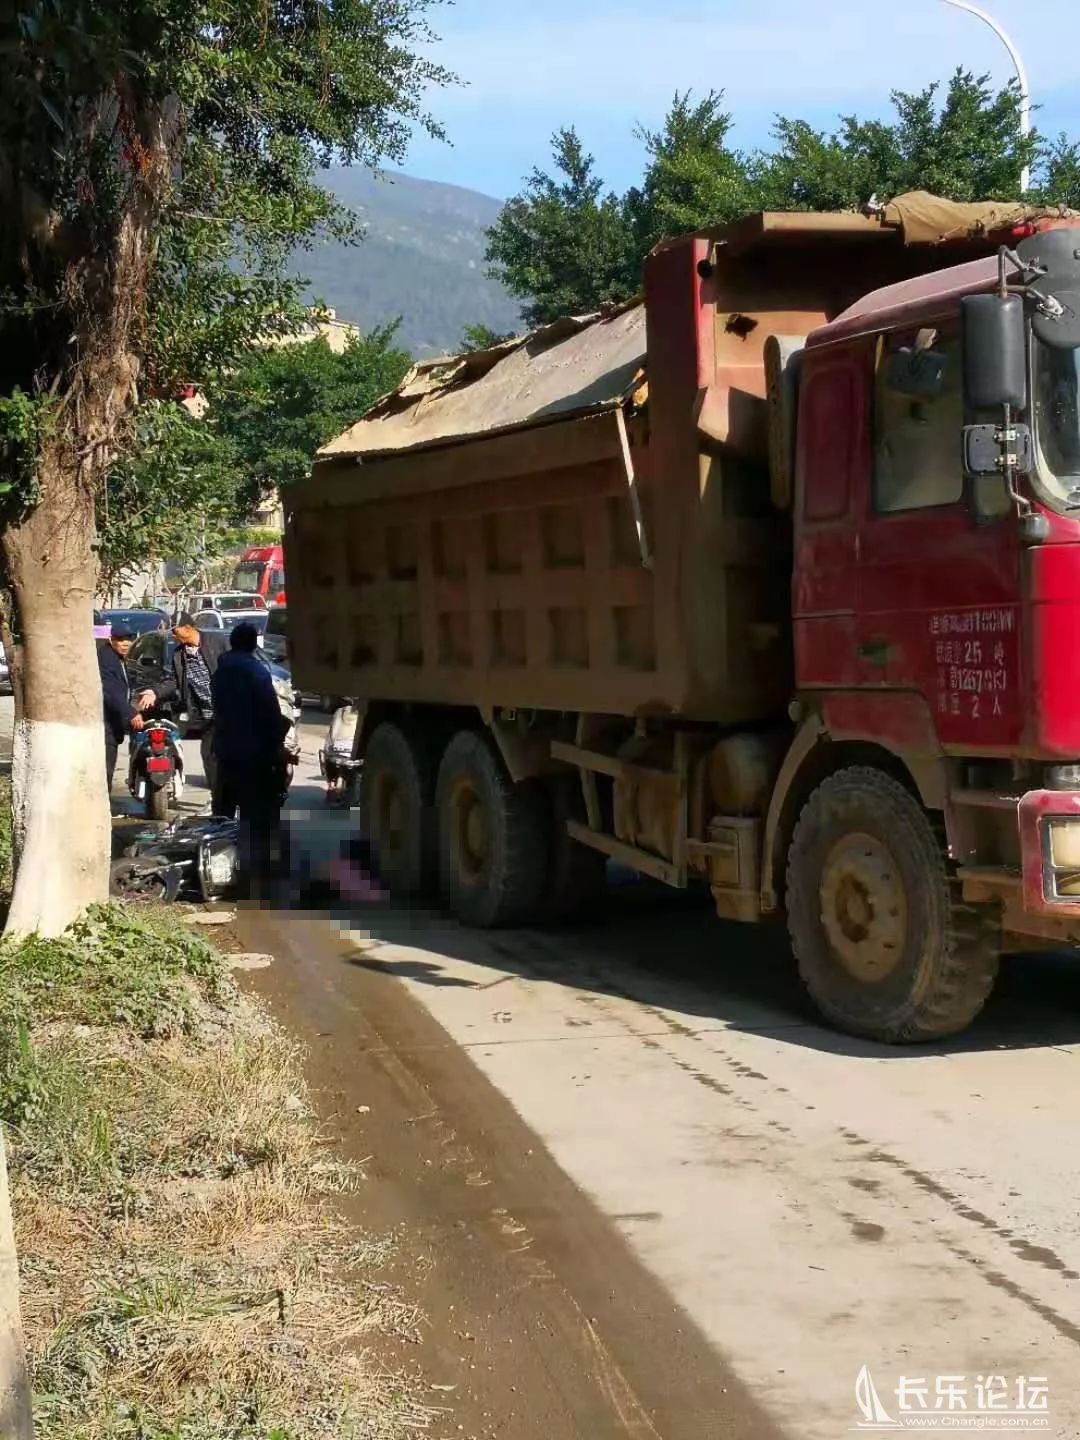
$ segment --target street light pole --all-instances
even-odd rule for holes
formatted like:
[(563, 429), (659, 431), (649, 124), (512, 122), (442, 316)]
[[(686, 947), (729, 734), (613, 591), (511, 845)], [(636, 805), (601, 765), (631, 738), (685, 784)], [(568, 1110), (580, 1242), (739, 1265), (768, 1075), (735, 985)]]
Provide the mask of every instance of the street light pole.
[[(991, 28), (1007, 49), (1014, 66), (1020, 90), (1020, 131), (1022, 139), (1027, 139), (1031, 130), (1031, 105), (1027, 74), (1020, 53), (1006, 31), (987, 13), (969, 0), (943, 0), (948, 4), (972, 14)], [(1030, 167), (1025, 163), (1021, 175), (1021, 192), (1026, 193), (1030, 187)]]

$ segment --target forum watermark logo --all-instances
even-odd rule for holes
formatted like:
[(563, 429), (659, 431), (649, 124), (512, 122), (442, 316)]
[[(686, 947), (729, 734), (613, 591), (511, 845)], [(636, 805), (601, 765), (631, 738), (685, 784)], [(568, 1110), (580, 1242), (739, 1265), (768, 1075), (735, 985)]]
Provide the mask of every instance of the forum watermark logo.
[(854, 1394), (861, 1417), (851, 1428), (856, 1431), (968, 1431), (1021, 1433), (1050, 1430), (1049, 1381), (1045, 1376), (1010, 1376), (998, 1374), (900, 1376), (896, 1386), (878, 1388), (868, 1366), (862, 1366), (855, 1381)]

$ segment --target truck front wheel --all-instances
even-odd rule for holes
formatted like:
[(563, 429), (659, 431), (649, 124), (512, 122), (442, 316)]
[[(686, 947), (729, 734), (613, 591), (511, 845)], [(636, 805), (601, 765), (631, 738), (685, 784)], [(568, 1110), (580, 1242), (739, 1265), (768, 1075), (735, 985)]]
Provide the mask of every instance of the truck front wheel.
[(862, 766), (843, 769), (824, 780), (805, 803), (792, 837), (787, 870), (788, 927), (803, 982), (821, 1014), (844, 1032), (890, 1042), (915, 1042), (943, 1037), (963, 1030), (979, 1012), (993, 987), (999, 960), (979, 913), (960, 902), (950, 878), (941, 841), (927, 813), (903, 785), (880, 771)]
[(428, 790), (422, 754), (401, 728), (386, 721), (374, 730), (365, 748), (359, 799), (359, 820), (362, 833), (372, 847), (380, 878), (394, 897), (409, 898), (422, 892), (426, 884), (430, 812), (427, 801)]
[(548, 823), (543, 794), (535, 780), (514, 784), (505, 774), (497, 756), (479, 733), (463, 730), (449, 743), (440, 766), (437, 785), (438, 855), (441, 888), (446, 901), (464, 923), (484, 929), (526, 922), (537, 917), (549, 873)]

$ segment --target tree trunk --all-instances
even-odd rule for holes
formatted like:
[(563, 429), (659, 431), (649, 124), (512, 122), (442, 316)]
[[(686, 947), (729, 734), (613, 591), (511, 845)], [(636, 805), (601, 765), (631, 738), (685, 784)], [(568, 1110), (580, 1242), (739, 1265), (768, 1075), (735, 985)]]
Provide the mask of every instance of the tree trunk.
[(27, 1369), (20, 1314), (18, 1267), (10, 1202), (3, 1131), (0, 1126), (0, 1435), (6, 1440), (33, 1440), (33, 1428), (30, 1384)]
[(13, 833), (18, 864), (6, 933), (58, 935), (90, 904), (107, 899), (110, 850), (109, 806), (104, 783), (104, 735), (101, 688), (92, 629), (96, 567), (92, 500), (70, 446), (53, 441), (43, 452), (39, 470), (40, 502), (20, 524), (8, 526), (3, 535), (5, 559), (21, 622), (23, 711), (15, 730), (12, 767)]

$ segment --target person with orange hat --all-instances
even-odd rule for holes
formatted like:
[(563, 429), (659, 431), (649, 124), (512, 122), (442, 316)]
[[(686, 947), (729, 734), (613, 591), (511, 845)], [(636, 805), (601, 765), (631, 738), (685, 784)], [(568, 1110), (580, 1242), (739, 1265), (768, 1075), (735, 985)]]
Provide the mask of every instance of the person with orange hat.
[(216, 781), (216, 769), (213, 751), (213, 709), (210, 672), (201, 648), (201, 633), (183, 617), (171, 632), (176, 644), (172, 659), (173, 681), (157, 688), (157, 701), (174, 700), (186, 718), (185, 737), (200, 737), (200, 748), (204, 774), (208, 788), (213, 792)]

